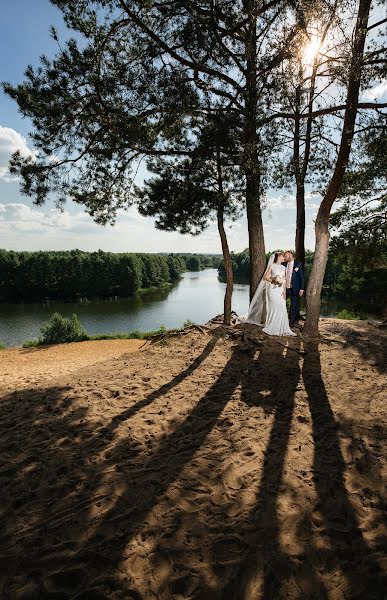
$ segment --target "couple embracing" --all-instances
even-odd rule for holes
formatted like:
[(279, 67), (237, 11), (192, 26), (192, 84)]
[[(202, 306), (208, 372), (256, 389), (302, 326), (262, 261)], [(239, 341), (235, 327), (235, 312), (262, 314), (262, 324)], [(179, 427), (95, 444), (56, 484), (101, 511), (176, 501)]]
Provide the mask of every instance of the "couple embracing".
[[(297, 335), (290, 329), (299, 317), (299, 302), (304, 293), (304, 273), (302, 263), (295, 260), (292, 251), (280, 252), (271, 255), (265, 272), (251, 301), (246, 321), (255, 324), (264, 326), (263, 331), (269, 335), (286, 336), (293, 336)], [(286, 305), (286, 297), (290, 297), (290, 325)]]

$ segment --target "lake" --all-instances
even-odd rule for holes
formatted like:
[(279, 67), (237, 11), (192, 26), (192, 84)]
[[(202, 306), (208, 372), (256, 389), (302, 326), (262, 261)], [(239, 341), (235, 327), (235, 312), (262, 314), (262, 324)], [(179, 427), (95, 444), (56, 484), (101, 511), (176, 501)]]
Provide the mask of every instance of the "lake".
[[(8, 347), (20, 346), (27, 340), (37, 338), (42, 324), (47, 321), (53, 312), (59, 312), (67, 316), (76, 313), (87, 332), (92, 335), (102, 333), (128, 332), (138, 329), (144, 331), (157, 329), (161, 324), (168, 328), (179, 327), (188, 319), (197, 323), (204, 323), (214, 316), (223, 312), (223, 298), (225, 291), (225, 283), (220, 281), (216, 269), (207, 269), (200, 272), (186, 272), (172, 288), (149, 292), (137, 297), (74, 303), (0, 303), (0, 341)], [(233, 310), (241, 315), (247, 313), (248, 303), (248, 283), (236, 283), (234, 287), (233, 300)], [(335, 300), (328, 302), (324, 300), (321, 313), (325, 316), (334, 316), (344, 306)]]

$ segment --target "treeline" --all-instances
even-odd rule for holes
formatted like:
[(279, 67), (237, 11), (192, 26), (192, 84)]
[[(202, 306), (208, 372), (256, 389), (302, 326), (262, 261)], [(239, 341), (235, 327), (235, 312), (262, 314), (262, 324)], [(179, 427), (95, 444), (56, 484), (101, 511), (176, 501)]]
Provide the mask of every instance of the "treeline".
[(78, 297), (104, 297), (132, 295), (144, 288), (159, 287), (176, 279), (185, 268), (185, 261), (177, 256), (167, 256), (144, 254), (118, 254), (99, 251), (90, 253), (77, 250), (62, 252), (17, 252), (0, 250), (0, 300), (34, 300), (44, 298), (57, 298), (70, 299)]
[[(386, 309), (387, 267), (383, 264), (375, 264), (374, 260), (369, 263), (355, 260), (349, 252), (344, 254), (331, 248), (328, 258), (322, 295), (330, 295), (348, 301), (349, 306), (364, 309), (371, 308), (376, 313), (384, 314)], [(239, 254), (232, 254), (234, 276), (238, 280), (248, 280), (250, 273), (249, 251), (245, 250)], [(305, 268), (306, 283), (311, 271), (313, 259), (313, 252), (306, 251), (304, 268)], [(218, 270), (221, 278), (225, 279), (225, 270), (222, 262)], [(266, 257), (268, 259), (271, 253), (268, 253)]]
[(177, 280), (183, 271), (200, 269), (219, 265), (219, 259), (212, 261), (217, 257), (186, 254), (156, 254), (134, 253), (86, 252), (78, 250), (61, 251), (21, 252), (0, 250), (0, 301), (28, 301), (46, 299), (76, 299), (81, 297), (94, 298), (100, 297), (131, 296), (143, 290), (162, 287)]
[(187, 272), (188, 271), (199, 271), (208, 268), (214, 268), (219, 269), (219, 268), (223, 262), (221, 255), (209, 255), (187, 254), (178, 254), (185, 262)]

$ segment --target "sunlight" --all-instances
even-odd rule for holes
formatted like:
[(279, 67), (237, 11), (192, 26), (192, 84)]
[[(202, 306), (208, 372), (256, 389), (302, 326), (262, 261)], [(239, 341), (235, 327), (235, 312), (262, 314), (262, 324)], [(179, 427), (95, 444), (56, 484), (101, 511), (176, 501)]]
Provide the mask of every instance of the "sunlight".
[(317, 54), (320, 50), (320, 46), (321, 42), (319, 35), (311, 35), (302, 52), (303, 62), (307, 65), (312, 65), (315, 58)]

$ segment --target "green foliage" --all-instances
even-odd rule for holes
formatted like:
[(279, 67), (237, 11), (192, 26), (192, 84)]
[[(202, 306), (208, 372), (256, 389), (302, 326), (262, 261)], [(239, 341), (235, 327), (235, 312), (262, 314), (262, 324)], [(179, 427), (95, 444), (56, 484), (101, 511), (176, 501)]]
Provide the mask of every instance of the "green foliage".
[[(250, 275), (250, 258), (249, 251), (250, 250), (246, 249), (239, 253), (231, 253), (233, 268), (234, 276), (243, 280), (248, 279)], [(223, 260), (221, 260), (218, 269), (219, 274), (222, 279), (226, 277)], [(272, 253), (268, 252), (266, 255), (266, 259), (267, 261)]]
[(175, 281), (186, 268), (184, 258), (180, 255), (135, 254), (131, 253), (85, 252), (78, 250), (53, 252), (15, 252), (0, 249), (0, 301), (55, 299), (76, 299), (82, 297), (122, 297), (134, 295), (141, 290), (161, 286)]
[(99, 298), (132, 296), (142, 291), (168, 285), (179, 279), (182, 273), (188, 269), (186, 262), (190, 263), (190, 271), (210, 267), (218, 267), (221, 257), (215, 255), (113, 253), (100, 251), (96, 252), (86, 252), (78, 250), (64, 251), (17, 252), (0, 249), (0, 301), (29, 301), (47, 299), (56, 299), (75, 300), (79, 298)]
[(342, 309), (336, 316), (336, 318), (346, 320), (359, 320), (363, 318), (365, 317), (362, 315), (357, 314), (351, 311), (346, 309)]
[[(24, 81), (20, 85), (4, 84), (5, 92), (18, 103), (20, 111), (31, 119), (35, 130), (32, 135), (38, 154), (34, 159), (27, 159), (19, 153), (12, 158), (12, 172), (21, 174), (23, 192), (32, 196), (41, 205), (52, 192), (61, 204), (67, 197), (83, 205), (98, 223), (114, 222), (118, 209), (128, 207), (132, 201), (132, 172), (138, 165), (139, 157), (160, 155), (169, 157), (188, 156), (195, 150), (197, 129), (203, 118), (218, 112), (236, 123), (232, 130), (236, 151), (234, 163), (243, 173), (243, 137), (244, 99), (250, 89), (244, 82), (250, 54), (241, 31), (252, 19), (248, 5), (221, 0), (210, 11), (206, 3), (172, 1), (158, 3), (138, 1), (123, 3), (118, 0), (100, 1), (52, 0), (60, 10), (73, 34), (69, 41), (60, 43), (55, 58), (43, 57), (38, 68), (28, 67)], [(271, 34), (271, 43), (261, 44), (257, 62), (263, 82), (257, 107), (262, 114), (268, 105), (271, 91), (267, 66), (285, 49), (278, 39), (276, 7), (270, 2), (262, 8), (256, 25), (264, 39)], [(297, 11), (289, 10), (288, 19), (296, 24)], [(260, 139), (271, 145), (272, 139), (260, 134)], [(54, 150), (62, 159), (52, 162)]]
[(0, 341), (0, 351), (5, 349), (7, 347), (2, 343)]
[(22, 348), (31, 348), (49, 344), (58, 344), (72, 342), (121, 339), (149, 339), (153, 337), (167, 332), (166, 326), (162, 325), (156, 330), (145, 332), (139, 330), (135, 330), (131, 332), (121, 332), (90, 335), (84, 330), (79, 321), (77, 315), (73, 314), (70, 320), (59, 313), (54, 313), (46, 324), (41, 327), (42, 336), (38, 339), (25, 341)]
[[(239, 121), (232, 116), (220, 111), (204, 117), (196, 124), (195, 137), (196, 143), (188, 157), (184, 155), (171, 162), (164, 157), (147, 161), (147, 169), (156, 175), (145, 182), (143, 188), (135, 187), (135, 191), (139, 213), (156, 218), (156, 227), (163, 230), (195, 235), (200, 233), (214, 220), (221, 216), (233, 219), (239, 214), (243, 199), (243, 188), (240, 165), (235, 164), (235, 160), (230, 159), (237, 153), (236, 132), (240, 126)], [(187, 134), (186, 130), (182, 130), (180, 143), (183, 144)], [(192, 135), (190, 141), (192, 146)]]
[(23, 343), (23, 348), (30, 348), (37, 347), (42, 344), (41, 343), (39, 339), (35, 339), (31, 340), (28, 340)]
[(135, 330), (131, 332), (108, 333), (106, 334), (98, 334), (90, 336), (88, 334), (87, 339), (90, 340), (102, 340), (125, 339), (148, 339), (154, 336), (168, 332), (164, 325), (160, 325), (159, 329), (146, 332), (143, 332), (139, 330)]
[(331, 216), (331, 223), (334, 233), (331, 242), (331, 253), (339, 270), (336, 286), (337, 292), (344, 298), (355, 298), (358, 304), (386, 315), (387, 309), (387, 132), (385, 119), (379, 114), (369, 121), (366, 129), (357, 144), (359, 152), (359, 160), (355, 162), (347, 173), (340, 191), (341, 199), (340, 208)]
[(188, 258), (186, 262), (186, 266), (188, 271), (199, 271), (203, 268), (201, 260), (199, 256), (192, 256)]
[(40, 344), (54, 344), (81, 341), (87, 339), (87, 334), (80, 323), (76, 314), (73, 314), (71, 318), (67, 318), (58, 313), (53, 313), (49, 321), (41, 327), (41, 333)]
[(186, 320), (185, 320), (183, 324), (183, 328), (185, 328), (189, 327), (193, 325), (195, 325), (195, 324), (192, 320), (188, 319)]

